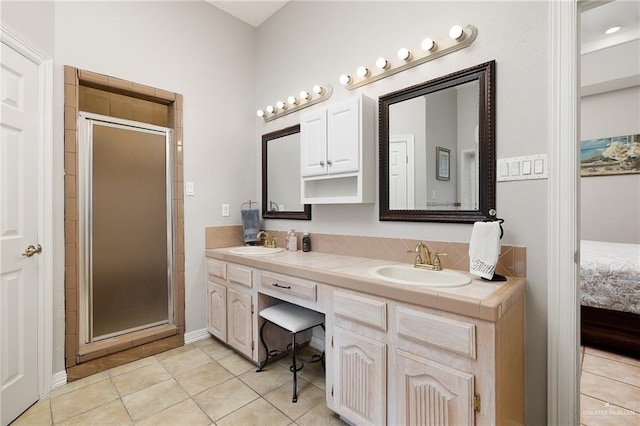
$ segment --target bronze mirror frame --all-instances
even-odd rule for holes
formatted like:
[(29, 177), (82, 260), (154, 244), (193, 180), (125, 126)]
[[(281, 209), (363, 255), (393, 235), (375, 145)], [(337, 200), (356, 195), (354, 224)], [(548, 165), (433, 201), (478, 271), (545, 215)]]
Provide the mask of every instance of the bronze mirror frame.
[[(262, 135), (262, 217), (266, 219), (283, 219), (306, 220), (311, 220), (311, 204), (304, 204), (304, 209), (301, 211), (271, 211), (267, 208), (269, 203), (268, 194), (268, 143), (272, 140), (298, 133), (300, 133), (300, 125), (296, 125)], [(298, 185), (298, 192), (300, 195), (300, 188)], [(300, 186), (300, 179), (298, 182)]]
[[(489, 211), (495, 208), (496, 185), (495, 126), (495, 61), (490, 61), (394, 92), (381, 96), (379, 100), (379, 192), (380, 205), (379, 218), (382, 221), (408, 221), (431, 222), (468, 223), (489, 218)], [(389, 107), (393, 104), (470, 82), (477, 80), (479, 84), (478, 159), (478, 210), (391, 210), (389, 196)]]

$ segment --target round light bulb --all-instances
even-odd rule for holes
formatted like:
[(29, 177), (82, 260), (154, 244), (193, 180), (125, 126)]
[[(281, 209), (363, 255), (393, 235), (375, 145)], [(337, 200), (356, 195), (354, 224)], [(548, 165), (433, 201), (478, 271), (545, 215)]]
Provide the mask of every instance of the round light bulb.
[(267, 113), (272, 114), (276, 112), (276, 108), (274, 106), (270, 105), (269, 104), (266, 108)]
[(389, 67), (389, 63), (385, 58), (381, 57), (376, 60), (376, 67), (380, 69), (386, 69)]
[(366, 77), (370, 74), (369, 69), (364, 66), (360, 66), (357, 70), (357, 75), (362, 78)]
[(312, 89), (314, 93), (315, 93), (319, 95), (323, 93), (324, 92), (324, 88), (322, 86), (318, 85), (314, 85)]
[(400, 50), (399, 48), (397, 55), (400, 60), (407, 61), (410, 59), (411, 55), (410, 51), (406, 48), (401, 48)]
[(276, 104), (276, 107), (280, 110), (285, 110), (287, 108), (287, 104), (282, 101), (278, 101)]
[(430, 38), (428, 37), (422, 40), (421, 46), (424, 51), (431, 51), (435, 50), (436, 46), (436, 43)]
[(310, 99), (310, 95), (309, 92), (303, 90), (303, 91), (300, 92), (300, 96), (301, 100), (308, 100)]
[(464, 32), (461, 26), (459, 25), (455, 25), (450, 29), (449, 33), (449, 37), (455, 40), (459, 40), (463, 38), (464, 34)]
[(608, 28), (605, 32), (605, 34), (609, 35), (617, 32), (622, 28), (619, 26), (613, 26), (615, 27)]
[(291, 106), (296, 105), (298, 104), (298, 100), (297, 98), (293, 96), (289, 96), (287, 99), (287, 101)]
[(344, 85), (348, 85), (351, 81), (351, 77), (348, 75), (344, 74), (342, 75), (341, 75), (339, 79), (340, 83)]
[(261, 118), (263, 118), (265, 115), (265, 111), (261, 109), (257, 110), (257, 116)]

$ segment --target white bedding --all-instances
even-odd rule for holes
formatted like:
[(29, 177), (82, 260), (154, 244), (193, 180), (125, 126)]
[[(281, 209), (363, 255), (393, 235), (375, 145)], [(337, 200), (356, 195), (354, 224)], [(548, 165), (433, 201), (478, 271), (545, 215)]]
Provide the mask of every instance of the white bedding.
[(582, 305), (606, 309), (640, 314), (640, 245), (619, 243), (581, 240), (581, 291), (580, 296)]

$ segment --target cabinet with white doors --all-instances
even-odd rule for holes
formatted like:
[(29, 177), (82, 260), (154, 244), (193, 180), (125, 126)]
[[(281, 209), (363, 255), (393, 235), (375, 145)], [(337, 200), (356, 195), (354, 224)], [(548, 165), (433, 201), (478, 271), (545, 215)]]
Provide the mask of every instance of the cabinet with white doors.
[(301, 142), (300, 166), (301, 174), (301, 200), (303, 204), (323, 204), (370, 203), (374, 202), (374, 186), (375, 180), (374, 171), (374, 101), (362, 94), (327, 106), (310, 110), (301, 114), (300, 132)]

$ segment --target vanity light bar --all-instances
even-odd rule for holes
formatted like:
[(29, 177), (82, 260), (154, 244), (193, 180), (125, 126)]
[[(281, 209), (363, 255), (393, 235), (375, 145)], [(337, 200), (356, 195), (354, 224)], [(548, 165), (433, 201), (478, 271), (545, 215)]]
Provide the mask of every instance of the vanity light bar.
[(321, 102), (330, 98), (332, 94), (332, 86), (328, 84), (322, 85), (314, 85), (311, 91), (301, 91), (298, 96), (292, 95), (286, 98), (286, 102), (281, 100), (276, 102), (274, 105), (269, 105), (264, 108), (257, 111), (257, 116), (264, 119), (264, 121), (268, 122), (304, 108), (308, 107), (317, 103)]
[(341, 75), (339, 81), (345, 88), (352, 90), (394, 74), (465, 48), (472, 44), (477, 36), (477, 29), (471, 25), (464, 27), (455, 24), (449, 31), (449, 36), (436, 40), (426, 38), (422, 40), (421, 45), (414, 49), (401, 48), (394, 57), (379, 57), (374, 66), (360, 66), (355, 73)]

